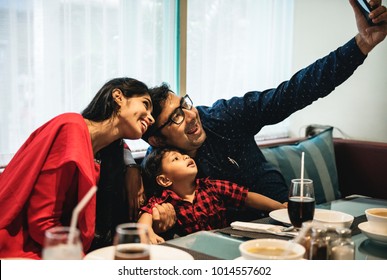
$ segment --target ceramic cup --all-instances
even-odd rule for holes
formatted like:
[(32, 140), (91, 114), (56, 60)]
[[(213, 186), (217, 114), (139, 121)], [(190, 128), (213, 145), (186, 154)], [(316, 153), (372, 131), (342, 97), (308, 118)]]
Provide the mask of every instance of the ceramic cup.
[(370, 226), (372, 228), (378, 231), (382, 231), (387, 233), (387, 208), (371, 208), (366, 210), (365, 209), (365, 213)]

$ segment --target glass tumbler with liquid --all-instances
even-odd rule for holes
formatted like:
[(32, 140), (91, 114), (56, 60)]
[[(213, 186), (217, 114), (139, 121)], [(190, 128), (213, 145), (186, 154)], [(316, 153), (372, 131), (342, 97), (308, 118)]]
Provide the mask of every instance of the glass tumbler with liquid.
[(83, 250), (82, 245), (80, 239), (80, 233), (78, 229), (72, 229), (72, 233), (70, 236), (70, 227), (58, 226), (60, 227), (55, 227), (48, 230), (45, 233), (44, 243), (42, 251), (42, 259), (47, 260), (81, 260), (83, 256)]
[(121, 224), (116, 227), (116, 232), (114, 240), (115, 249), (114, 260), (150, 260), (150, 241), (148, 229), (147, 225), (143, 224), (135, 223), (128, 223), (124, 224)]
[(293, 226), (297, 228), (301, 227), (303, 222), (313, 220), (315, 209), (315, 200), (313, 182), (311, 179), (292, 179), (289, 191), (288, 212), (289, 218)]

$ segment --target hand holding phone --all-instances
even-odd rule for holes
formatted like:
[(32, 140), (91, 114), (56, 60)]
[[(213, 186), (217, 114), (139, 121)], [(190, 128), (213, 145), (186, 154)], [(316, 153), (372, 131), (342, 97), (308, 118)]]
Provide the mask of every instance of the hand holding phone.
[(373, 21), (369, 18), (369, 14), (372, 10), (371, 6), (369, 4), (366, 0), (356, 0), (356, 3), (359, 8), (366, 19), (368, 24), (372, 26), (376, 25), (376, 24), (372, 22)]

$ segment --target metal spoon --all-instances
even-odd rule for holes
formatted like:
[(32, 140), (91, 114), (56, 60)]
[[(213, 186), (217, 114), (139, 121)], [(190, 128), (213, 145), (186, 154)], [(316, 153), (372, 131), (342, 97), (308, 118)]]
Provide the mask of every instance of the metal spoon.
[(288, 227), (284, 227), (280, 230), (283, 232), (289, 232), (294, 230), (295, 229), (294, 226), (290, 226)]

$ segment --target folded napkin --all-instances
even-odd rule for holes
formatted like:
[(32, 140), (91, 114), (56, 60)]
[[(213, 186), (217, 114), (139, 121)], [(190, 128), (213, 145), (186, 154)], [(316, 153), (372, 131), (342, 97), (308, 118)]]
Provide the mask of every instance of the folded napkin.
[(286, 228), (287, 227), (273, 225), (269, 224), (261, 224), (259, 223), (245, 222), (236, 221), (231, 223), (231, 225), (232, 229), (244, 231), (257, 232), (271, 234), (282, 236), (294, 237), (298, 235), (298, 232), (294, 231), (289, 232), (285, 232), (282, 230)]

